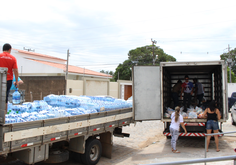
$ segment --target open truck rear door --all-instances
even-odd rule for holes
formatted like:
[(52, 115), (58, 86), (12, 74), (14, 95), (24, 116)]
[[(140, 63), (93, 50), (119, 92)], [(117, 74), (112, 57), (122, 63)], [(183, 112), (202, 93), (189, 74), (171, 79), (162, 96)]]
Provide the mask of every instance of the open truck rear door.
[(160, 120), (161, 118), (161, 84), (160, 67), (158, 66), (134, 66), (133, 69), (133, 99), (134, 119), (135, 121), (154, 120)]

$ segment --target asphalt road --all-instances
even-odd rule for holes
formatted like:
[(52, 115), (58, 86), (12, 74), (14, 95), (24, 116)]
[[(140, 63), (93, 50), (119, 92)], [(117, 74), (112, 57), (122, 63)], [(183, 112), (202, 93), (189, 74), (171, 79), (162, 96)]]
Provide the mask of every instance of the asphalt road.
[[(102, 157), (97, 165), (135, 165), (157, 163), (176, 161), (188, 160), (193, 159), (204, 158), (205, 141), (205, 137), (180, 137), (177, 144), (177, 149), (182, 152), (178, 154), (171, 152), (170, 139), (166, 139), (166, 137), (162, 135), (163, 127), (163, 123), (159, 121), (150, 121), (146, 122), (138, 123), (135, 125), (133, 124), (123, 129), (123, 132), (130, 133), (130, 138), (122, 138), (114, 137), (112, 155), (112, 159)], [(233, 149), (236, 148), (236, 134), (227, 134), (220, 138), (219, 144), (220, 152), (215, 152), (215, 145), (214, 140), (211, 140), (209, 150), (206, 157), (213, 157), (228, 156), (236, 154)], [(231, 125), (231, 117), (227, 122), (223, 124), (223, 132), (229, 132), (236, 131), (235, 126)], [(2, 159), (0, 165), (6, 164), (9, 165), (26, 165), (18, 160), (10, 161), (8, 157), (8, 163), (3, 163)], [(223, 162), (218, 162), (206, 163), (209, 164), (229, 165), (233, 164), (233, 161), (225, 161)], [(78, 165), (78, 163), (72, 160), (62, 163), (56, 165)], [(44, 163), (38, 163), (35, 165), (47, 165)]]

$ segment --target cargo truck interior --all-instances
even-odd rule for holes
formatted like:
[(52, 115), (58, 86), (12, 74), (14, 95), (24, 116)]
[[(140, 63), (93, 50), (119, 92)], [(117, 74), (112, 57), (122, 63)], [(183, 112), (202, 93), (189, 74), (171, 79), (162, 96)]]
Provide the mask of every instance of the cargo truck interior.
[[(171, 106), (172, 104), (173, 106), (173, 101), (171, 98), (171, 90), (174, 85), (179, 79), (183, 82), (185, 81), (183, 76), (188, 75), (189, 77), (189, 81), (193, 82), (193, 79), (196, 78), (198, 79), (198, 82), (202, 83), (202, 84), (204, 88), (204, 99), (206, 100), (205, 105), (212, 100), (216, 100), (218, 104), (218, 107), (222, 115), (223, 111), (223, 96), (222, 92), (223, 88), (223, 80), (224, 82), (222, 75), (222, 65), (198, 65), (194, 66), (192, 65), (190, 66), (187, 65), (183, 66), (163, 66), (163, 76), (162, 74), (163, 84), (162, 83), (163, 91), (162, 95), (163, 99), (163, 109), (164, 113), (163, 114), (166, 112), (166, 108)], [(183, 102), (184, 101), (179, 99), (179, 104), (181, 104), (181, 106)]]

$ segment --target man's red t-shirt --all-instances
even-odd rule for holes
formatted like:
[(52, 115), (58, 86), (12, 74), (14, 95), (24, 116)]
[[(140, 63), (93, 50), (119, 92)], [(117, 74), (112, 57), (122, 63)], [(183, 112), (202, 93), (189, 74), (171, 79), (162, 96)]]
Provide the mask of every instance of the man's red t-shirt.
[(17, 62), (16, 58), (7, 52), (2, 52), (4, 53), (0, 53), (0, 67), (7, 67), (8, 69), (7, 80), (13, 80), (13, 69), (17, 69), (18, 68), (17, 63)]

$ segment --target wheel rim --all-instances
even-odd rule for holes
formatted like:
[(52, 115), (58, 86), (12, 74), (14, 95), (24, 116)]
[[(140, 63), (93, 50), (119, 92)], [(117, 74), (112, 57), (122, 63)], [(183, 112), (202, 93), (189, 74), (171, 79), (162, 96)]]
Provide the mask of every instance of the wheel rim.
[(92, 161), (96, 161), (98, 159), (99, 151), (99, 146), (97, 145), (95, 145), (91, 148), (90, 153), (90, 158)]

